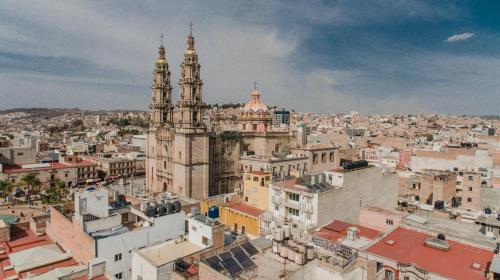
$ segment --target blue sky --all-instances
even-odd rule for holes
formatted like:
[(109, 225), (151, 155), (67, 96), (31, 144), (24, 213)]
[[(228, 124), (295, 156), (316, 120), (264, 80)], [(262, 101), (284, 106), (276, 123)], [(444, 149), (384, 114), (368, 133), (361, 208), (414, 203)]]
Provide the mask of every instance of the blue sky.
[(202, 68), (205, 102), (246, 102), (256, 79), (266, 104), (306, 111), (326, 112), (405, 113), (436, 112), (458, 114), (500, 114), (500, 1), (388, 1), (384, 0), (370, 1), (245, 1), (241, 0), (207, 1), (16, 1), (4, 0), (0, 5), (0, 108), (21, 107), (74, 107), (94, 109), (133, 109), (146, 110), (151, 98), (150, 87), (153, 67), (161, 33), (165, 33), (166, 51), (176, 95), (180, 64), (190, 21), (194, 22), (194, 34)]

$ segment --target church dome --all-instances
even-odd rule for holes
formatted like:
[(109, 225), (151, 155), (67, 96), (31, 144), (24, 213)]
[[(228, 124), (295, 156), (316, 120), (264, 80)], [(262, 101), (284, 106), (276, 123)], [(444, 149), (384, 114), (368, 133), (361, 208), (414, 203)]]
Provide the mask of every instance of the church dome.
[(261, 93), (257, 90), (256, 89), (251, 92), (251, 101), (246, 104), (243, 108), (243, 111), (247, 113), (261, 113), (269, 112), (269, 108), (262, 102), (260, 100)]

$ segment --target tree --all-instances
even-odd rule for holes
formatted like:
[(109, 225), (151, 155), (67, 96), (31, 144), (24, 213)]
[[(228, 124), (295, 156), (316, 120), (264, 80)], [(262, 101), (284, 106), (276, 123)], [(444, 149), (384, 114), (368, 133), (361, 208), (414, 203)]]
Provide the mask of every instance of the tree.
[(11, 193), (13, 185), (12, 184), (8, 179), (4, 179), (6, 180), (0, 180), (0, 190), (3, 194), (4, 198), (5, 197)]
[(28, 188), (28, 191), (31, 192), (31, 190), (33, 187), (37, 189), (40, 187), (41, 183), (39, 179), (36, 176), (36, 174), (31, 174), (31, 173), (22, 177), (21, 180)]

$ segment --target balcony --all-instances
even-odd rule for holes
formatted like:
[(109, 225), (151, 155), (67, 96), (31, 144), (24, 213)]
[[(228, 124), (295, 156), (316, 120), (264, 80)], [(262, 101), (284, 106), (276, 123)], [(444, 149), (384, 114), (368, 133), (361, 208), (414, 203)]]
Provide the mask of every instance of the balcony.
[(281, 205), (283, 202), (283, 201), (282, 197), (274, 196), (272, 196), (272, 202), (275, 204)]
[(303, 212), (311, 214), (313, 212), (313, 208), (311, 204), (303, 203), (301, 205), (301, 209)]

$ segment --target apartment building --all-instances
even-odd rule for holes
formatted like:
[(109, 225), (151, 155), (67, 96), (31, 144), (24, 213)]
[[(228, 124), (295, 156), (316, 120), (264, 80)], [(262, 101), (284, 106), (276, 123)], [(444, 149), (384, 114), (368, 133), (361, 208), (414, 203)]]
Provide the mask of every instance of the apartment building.
[(396, 206), (398, 182), (396, 174), (384, 172), (382, 168), (368, 165), (364, 162), (357, 166), (347, 166), (314, 175), (271, 183), (269, 191), (269, 199), (270, 211), (276, 224), (292, 223), (307, 229), (324, 225), (336, 219), (352, 223), (357, 223), (360, 209), (364, 206), (369, 205), (378, 206), (385, 209), (392, 209)]

